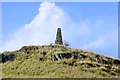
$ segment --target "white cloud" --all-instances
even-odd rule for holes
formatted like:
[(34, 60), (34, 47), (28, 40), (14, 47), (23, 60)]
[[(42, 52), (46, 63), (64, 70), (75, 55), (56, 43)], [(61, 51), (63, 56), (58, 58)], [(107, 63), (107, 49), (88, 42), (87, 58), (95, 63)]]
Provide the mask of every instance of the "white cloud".
[(98, 53), (98, 52), (105, 55), (115, 57), (117, 58), (118, 56), (118, 32), (116, 31), (109, 31), (107, 32), (103, 35), (101, 35), (95, 38), (94, 40), (90, 41), (82, 46), (83, 49), (96, 52)]
[(65, 39), (71, 40), (69, 39), (71, 39), (75, 36), (77, 36), (77, 34), (83, 34), (88, 32), (87, 27), (83, 26), (86, 24), (82, 24), (84, 25), (80, 27), (78, 27), (79, 24), (73, 21), (72, 20), (68, 13), (66, 12), (60, 7), (56, 5), (55, 4), (55, 3), (48, 2), (44, 2), (42, 3), (41, 3), (39, 8), (39, 12), (36, 16), (30, 23), (26, 24), (22, 27), (16, 31), (11, 35), (10, 36), (9, 40), (7, 40), (7, 41), (3, 43), (2, 48), (2, 50), (0, 50), (1, 51), (9, 50), (13, 50), (18, 49), (23, 46), (26, 45), (34, 45), (51, 44), (49, 43), (54, 42), (56, 30), (58, 27), (62, 27)]
[[(117, 32), (109, 32), (103, 35), (99, 36), (97, 38), (95, 38), (95, 40), (92, 41), (89, 41), (90, 42), (84, 45), (83, 45), (83, 49), (98, 49), (98, 48), (104, 49), (105, 47), (110, 47), (109, 45), (116, 45), (118, 41), (118, 38), (117, 37), (119, 37), (117, 36)], [(116, 40), (114, 40), (115, 38)], [(114, 41), (115, 41), (115, 42)], [(113, 42), (114, 42), (114, 43)]]
[[(25, 45), (36, 45), (49, 44), (54, 42), (56, 30), (59, 27), (63, 28), (62, 29), (63, 35), (63, 39), (69, 43), (70, 43), (71, 46), (88, 50), (93, 50), (94, 52), (95, 48), (99, 53), (99, 50), (104, 49), (105, 52), (105, 49), (114, 46), (112, 47), (116, 47), (117, 43), (117, 33), (115, 30), (113, 31), (109, 28), (105, 26), (109, 26), (103, 20), (99, 20), (91, 21), (88, 19), (84, 19), (84, 21), (79, 21), (77, 22), (73, 21), (70, 15), (60, 7), (56, 5), (55, 4), (55, 3), (48, 2), (44, 2), (42, 3), (41, 3), (39, 8), (38, 11), (39, 11), (37, 15), (35, 17), (30, 23), (26, 24), (12, 34), (8, 40), (4, 41), (3, 45), (1, 46), (2, 48), (0, 51), (13, 50), (18, 49)], [(115, 51), (117, 49), (115, 49), (111, 51)]]
[(65, 21), (67, 17), (66, 13), (63, 10), (63, 9), (55, 5), (55, 3), (46, 2), (42, 2), (44, 3), (41, 3), (39, 8), (39, 12), (36, 16), (30, 23), (26, 24), (22, 27), (16, 31), (11, 35), (10, 36), (9, 40), (7, 40), (7, 41), (3, 43), (2, 47), (3, 51), (8, 50), (12, 50), (19, 49), (21, 46), (26, 45), (33, 45), (48, 44), (54, 41), (53, 39), (54, 39), (55, 34), (57, 27), (61, 27), (64, 22), (65, 24)]

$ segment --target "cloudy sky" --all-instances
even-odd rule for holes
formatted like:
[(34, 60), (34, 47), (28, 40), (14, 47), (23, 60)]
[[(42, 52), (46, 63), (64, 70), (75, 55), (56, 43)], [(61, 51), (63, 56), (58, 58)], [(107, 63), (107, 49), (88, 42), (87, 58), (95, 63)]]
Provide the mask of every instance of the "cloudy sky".
[(68, 2), (55, 2), (57, 3), (49, 2), (41, 2), (43, 3), (37, 2), (11, 2), (5, 3), (5, 1), (2, 5), (2, 18), (3, 16), (2, 23), (3, 27), (2, 28), (2, 45), (0, 49), (0, 52), (5, 51), (20, 49), (22, 46), (27, 45), (40, 45), (54, 43), (56, 30), (59, 27), (63, 28), (62, 29), (63, 37), (64, 41), (68, 42), (72, 48), (77, 48), (98, 53), (117, 58), (118, 56), (118, 20), (117, 22), (118, 14), (118, 6), (117, 2), (103, 2), (105, 3), (97, 2)]

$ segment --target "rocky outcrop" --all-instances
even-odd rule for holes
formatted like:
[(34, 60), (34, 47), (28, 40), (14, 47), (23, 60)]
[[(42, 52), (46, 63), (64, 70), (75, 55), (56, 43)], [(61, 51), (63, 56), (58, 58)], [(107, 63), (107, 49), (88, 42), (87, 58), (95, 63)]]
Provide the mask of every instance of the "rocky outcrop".
[(26, 50), (24, 49), (22, 49), (18, 51), (21, 53), (24, 54), (26, 53)]
[(106, 64), (112, 64), (112, 63), (111, 59), (105, 59), (107, 60), (103, 59), (100, 55), (92, 55), (89, 57), (91, 61), (95, 61), (99, 63)]
[(39, 49), (38, 47), (34, 46), (23, 46), (19, 51), (20, 53), (25, 54), (29, 54), (31, 50), (32, 51), (35, 51)]
[(86, 56), (82, 54), (80, 54), (76, 52), (72, 52), (72, 53), (74, 57), (74, 59), (77, 59), (86, 58)]
[(2, 62), (3, 63), (9, 61), (13, 61), (15, 59), (15, 55), (14, 54), (10, 54), (4, 55), (6, 54), (1, 54), (2, 58), (1, 57), (0, 64)]
[(120, 64), (120, 60), (115, 59), (113, 62), (115, 64)]
[(99, 63), (103, 63), (103, 62), (102, 58), (98, 55), (91, 55), (89, 58), (93, 61), (95, 61)]
[(43, 51), (43, 52), (38, 53), (40, 58), (39, 59), (40, 61), (44, 61), (44, 59), (47, 53)]
[(120, 64), (120, 60), (116, 59), (114, 60), (110, 58), (105, 57), (107, 58), (105, 59), (103, 58), (99, 55), (93, 55), (89, 56), (89, 57), (91, 61), (95, 61), (99, 63), (106, 64)]
[(70, 53), (54, 53), (51, 57), (53, 61), (60, 60), (67, 58), (71, 58), (72, 56), (72, 54)]
[(51, 57), (52, 60), (54, 61), (58, 60), (67, 59), (73, 57), (75, 59), (87, 58), (86, 57), (85, 55), (74, 52), (70, 53), (54, 53)]

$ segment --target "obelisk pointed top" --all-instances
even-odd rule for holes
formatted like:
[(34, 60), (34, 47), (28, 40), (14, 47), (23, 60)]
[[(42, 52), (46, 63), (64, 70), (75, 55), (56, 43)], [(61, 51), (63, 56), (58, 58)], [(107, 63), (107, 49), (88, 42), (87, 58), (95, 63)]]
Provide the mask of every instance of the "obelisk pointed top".
[(57, 31), (56, 37), (55, 44), (61, 44), (62, 45), (63, 44), (62, 37), (61, 28), (58, 28)]

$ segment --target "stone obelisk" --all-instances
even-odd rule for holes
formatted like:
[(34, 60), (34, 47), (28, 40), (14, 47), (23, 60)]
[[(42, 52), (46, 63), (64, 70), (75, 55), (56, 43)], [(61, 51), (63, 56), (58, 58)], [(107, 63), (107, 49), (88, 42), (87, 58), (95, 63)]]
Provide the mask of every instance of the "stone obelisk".
[(56, 37), (55, 44), (58, 44), (63, 45), (62, 37), (61, 28), (58, 28), (57, 31)]

